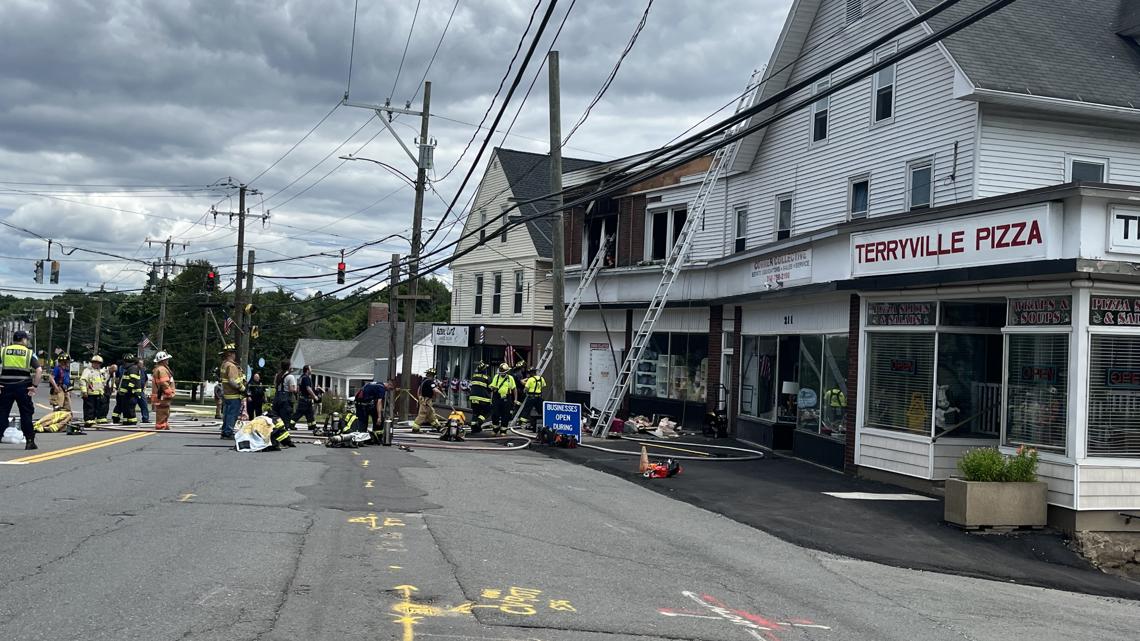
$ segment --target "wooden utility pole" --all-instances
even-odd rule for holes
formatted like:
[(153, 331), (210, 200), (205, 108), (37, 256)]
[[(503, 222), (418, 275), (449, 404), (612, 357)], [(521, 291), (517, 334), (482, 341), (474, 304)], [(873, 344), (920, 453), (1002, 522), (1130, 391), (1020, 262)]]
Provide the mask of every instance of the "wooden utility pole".
[(203, 309), (203, 320), (201, 346), (201, 353), (200, 374), (197, 389), (200, 402), (204, 402), (206, 367), (207, 357), (208, 321), (209, 309)]
[(73, 324), (75, 315), (74, 306), (70, 307), (68, 312), (69, 316), (68, 329), (68, 336), (65, 351), (70, 355)]
[[(174, 265), (171, 261), (171, 249), (174, 242), (170, 236), (164, 241), (147, 238), (146, 241), (148, 246), (158, 242), (165, 246), (164, 259), (162, 265), (162, 289), (160, 303), (159, 323), (157, 335), (155, 343), (158, 349), (162, 349), (164, 344), (164, 333), (166, 318), (166, 312), (169, 283), (168, 275)], [(186, 242), (179, 243), (184, 250), (188, 245)]]
[[(431, 89), (431, 82), (425, 82), (424, 86), (419, 145), (420, 152), (415, 187), (415, 194), (411, 243), (411, 256), (408, 272), (408, 296), (405, 302), (403, 365), (401, 387), (410, 392), (414, 343), (416, 306), (418, 301), (418, 263), (420, 257), (423, 207), (426, 183), (426, 154), (430, 146), (428, 140)], [(405, 418), (410, 414), (410, 405), (405, 394), (403, 407)]]
[[(553, 217), (552, 242), (552, 356), (550, 365), (551, 401), (565, 401), (565, 330), (564, 272), (565, 268), (564, 241), (564, 215), (560, 209), (564, 201), (560, 194), (553, 198), (553, 206), (558, 210)], [(552, 193), (562, 192), (562, 182), (559, 58), (558, 51), (550, 51), (548, 56), (550, 153), (550, 184)]]
[[(239, 187), (239, 194), (238, 229), (236, 255), (236, 278), (234, 288), (234, 309), (233, 318), (235, 326), (238, 330), (237, 345), (239, 355), (243, 347), (244, 337), (241, 332), (243, 325), (243, 278), (244, 274), (243, 267), (243, 259), (246, 213), (245, 200), (248, 187), (242, 183)], [(239, 366), (244, 370), (244, 362), (240, 362)]]
[(97, 299), (97, 316), (95, 326), (95, 332), (93, 350), (93, 355), (97, 355), (99, 351), (102, 312), (103, 306), (103, 298), (104, 286), (100, 285), (100, 294)]
[(398, 322), (398, 299), (397, 295), (400, 269), (399, 264), (400, 254), (393, 254), (391, 258), (389, 293), (388, 300), (388, 307), (390, 332), (388, 360), (388, 380), (394, 380), (396, 375), (397, 334)]
[[(239, 364), (242, 372), (244, 373), (248, 364), (249, 351), (250, 347), (250, 330), (253, 324), (252, 319), (252, 315), (248, 315), (246, 319), (246, 324), (245, 328), (238, 327), (242, 338)], [(253, 298), (255, 250), (248, 250), (247, 261), (246, 281), (245, 286), (247, 301), (252, 302)]]

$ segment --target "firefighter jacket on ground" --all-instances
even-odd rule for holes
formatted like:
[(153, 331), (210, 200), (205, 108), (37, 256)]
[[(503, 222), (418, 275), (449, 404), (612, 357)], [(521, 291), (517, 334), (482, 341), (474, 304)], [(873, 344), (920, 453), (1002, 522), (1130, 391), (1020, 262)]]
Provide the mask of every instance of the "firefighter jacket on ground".
[(545, 380), (541, 375), (535, 375), (527, 378), (522, 382), (527, 396), (541, 396), (547, 384)]
[(491, 390), (502, 398), (508, 398), (513, 391), (517, 389), (515, 378), (509, 373), (496, 373), (490, 384)]
[(6, 346), (3, 351), (2, 366), (0, 370), (0, 384), (6, 385), (11, 384), (15, 385), (22, 384), (30, 385), (34, 384), (32, 379), (36, 366), (35, 357), (30, 347), (17, 343)]
[(106, 370), (101, 368), (87, 367), (80, 376), (80, 385), (81, 395), (99, 396), (103, 395), (107, 384), (108, 376)]
[(240, 371), (239, 367), (235, 362), (227, 360), (223, 362), (220, 368), (222, 390), (224, 399), (231, 400), (238, 400), (244, 397), (246, 386), (245, 376)]
[(471, 376), (470, 384), (469, 399), (471, 403), (490, 403), (489, 378), (486, 373), (478, 372)]

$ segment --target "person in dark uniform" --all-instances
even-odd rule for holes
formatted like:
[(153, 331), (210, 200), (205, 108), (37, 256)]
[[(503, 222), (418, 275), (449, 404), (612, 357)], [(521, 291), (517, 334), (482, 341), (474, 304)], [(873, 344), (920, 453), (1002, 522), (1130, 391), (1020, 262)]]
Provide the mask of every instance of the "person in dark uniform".
[[(291, 362), (286, 358), (280, 362), (280, 367), (274, 382), (275, 391), (273, 399), (273, 413), (282, 420), (287, 430), (293, 428), (293, 409), (297, 388), (296, 378), (291, 372)], [(315, 425), (310, 427), (314, 429)]]
[(489, 367), (485, 362), (480, 361), (476, 366), (476, 370), (471, 376), (468, 399), (471, 405), (473, 414), (471, 432), (476, 433), (481, 432), (484, 425), (490, 423), (492, 413), (490, 383), (490, 378), (488, 373)]
[(255, 372), (252, 377), (251, 383), (248, 389), (248, 400), (247, 407), (250, 418), (255, 418), (265, 412), (263, 409), (266, 398), (266, 386), (261, 382), (260, 372)]
[(370, 418), (374, 429), (379, 431), (382, 427), (383, 408), (387, 393), (386, 384), (376, 381), (372, 381), (361, 388), (355, 396), (355, 413), (359, 420), (358, 430), (367, 432)]
[(311, 430), (315, 425), (315, 417), (314, 402), (319, 400), (315, 390), (310, 366), (305, 365), (298, 383), (299, 397), (296, 411), (295, 420), (303, 418)]
[(435, 427), (440, 424), (434, 410), (433, 402), (436, 395), (444, 395), (435, 377), (437, 373), (435, 368), (428, 368), (425, 373), (419, 389), (419, 403), (418, 412), (413, 424), (413, 431), (418, 433), (423, 426)]
[(9, 428), (9, 415), (13, 403), (17, 405), (20, 417), (21, 429), (26, 441), (25, 450), (36, 450), (33, 416), (35, 408), (32, 398), (36, 393), (38, 381), (42, 378), (42, 371), (39, 361), (27, 344), (29, 337), (27, 331), (17, 330), (13, 335), (13, 343), (4, 348), (0, 367), (0, 435)]

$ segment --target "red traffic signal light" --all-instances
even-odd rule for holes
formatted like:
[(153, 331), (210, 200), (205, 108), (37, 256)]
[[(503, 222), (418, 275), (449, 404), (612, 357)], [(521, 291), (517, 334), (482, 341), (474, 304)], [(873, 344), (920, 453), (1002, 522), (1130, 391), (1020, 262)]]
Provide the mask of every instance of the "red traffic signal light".
[(337, 284), (345, 284), (345, 278), (346, 264), (343, 262), (339, 262), (337, 266)]
[(217, 273), (211, 270), (207, 272), (206, 277), (206, 292), (212, 292), (216, 291), (217, 287)]

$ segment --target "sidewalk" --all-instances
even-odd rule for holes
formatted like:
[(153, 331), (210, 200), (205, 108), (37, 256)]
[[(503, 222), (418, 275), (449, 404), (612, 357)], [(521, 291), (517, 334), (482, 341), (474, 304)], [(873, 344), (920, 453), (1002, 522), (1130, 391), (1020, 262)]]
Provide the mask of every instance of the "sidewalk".
[[(667, 496), (702, 507), (800, 546), (897, 567), (926, 570), (1091, 594), (1140, 600), (1140, 583), (1102, 573), (1068, 547), (1061, 534), (1050, 530), (1000, 534), (971, 534), (942, 523), (943, 500), (856, 500), (831, 497), (822, 492), (850, 492), (915, 494), (909, 490), (834, 472), (794, 459), (770, 455), (760, 462), (685, 462), (683, 472), (675, 478), (650, 480), (636, 474), (638, 459), (586, 449), (535, 448), (539, 452), (580, 463), (630, 480)], [(736, 441), (721, 440), (708, 443), (744, 447)], [(606, 441), (605, 447), (631, 446), (617, 441)], [(697, 443), (704, 439), (683, 439)]]

